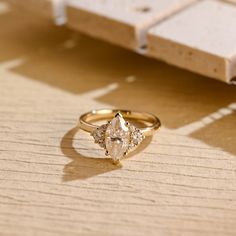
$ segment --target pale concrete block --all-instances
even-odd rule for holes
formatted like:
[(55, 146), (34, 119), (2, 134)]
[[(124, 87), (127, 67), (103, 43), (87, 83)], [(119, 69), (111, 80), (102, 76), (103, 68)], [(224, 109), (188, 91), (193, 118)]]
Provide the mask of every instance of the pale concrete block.
[(232, 78), (236, 76), (236, 8), (233, 4), (229, 4), (223, 1), (212, 0), (208, 0), (197, 3), (185, 10), (151, 29), (148, 34), (148, 55), (165, 61), (179, 67), (227, 82), (230, 82)]
[(67, 0), (67, 9), (68, 25), (73, 28), (85, 33), (125, 47), (135, 49), (140, 47), (146, 44), (146, 33), (149, 28), (170, 15), (185, 7), (196, 0), (114, 0), (110, 1), (102, 0)]
[(64, 4), (65, 0), (23, 0), (25, 1), (17, 0), (8, 0), (6, 1), (17, 8), (21, 11), (27, 11), (50, 19), (54, 19), (57, 24), (61, 24), (65, 22), (65, 18), (64, 9), (65, 8)]

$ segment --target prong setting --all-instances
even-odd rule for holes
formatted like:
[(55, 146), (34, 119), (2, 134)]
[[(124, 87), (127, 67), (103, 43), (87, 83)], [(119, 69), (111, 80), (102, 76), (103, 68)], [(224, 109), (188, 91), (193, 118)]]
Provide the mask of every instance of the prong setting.
[(113, 164), (117, 166), (119, 166), (121, 164), (120, 160), (113, 160)]
[(105, 155), (111, 157), (115, 163), (120, 160), (124, 157), (127, 156), (128, 152), (132, 150), (138, 146), (144, 138), (144, 137), (141, 131), (133, 125), (127, 121), (125, 121), (120, 113), (117, 113), (114, 118), (110, 121), (94, 130), (91, 134), (94, 138), (95, 143), (99, 144), (103, 148), (105, 149)]
[(117, 116), (122, 117), (122, 115), (118, 112), (117, 112), (115, 116), (115, 117), (119, 117)]

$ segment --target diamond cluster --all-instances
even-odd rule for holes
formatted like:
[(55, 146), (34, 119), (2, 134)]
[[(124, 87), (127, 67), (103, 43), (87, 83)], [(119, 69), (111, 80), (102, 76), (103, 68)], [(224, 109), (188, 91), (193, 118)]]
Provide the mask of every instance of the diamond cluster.
[(144, 136), (140, 130), (139, 129), (132, 125), (130, 125), (130, 128), (129, 126), (131, 133), (131, 141), (129, 145), (129, 149), (132, 149), (136, 147), (143, 141), (144, 137)]
[(124, 156), (131, 150), (135, 148), (141, 143), (144, 138), (144, 136), (140, 130), (133, 125), (125, 121), (120, 113), (116, 113), (118, 114), (109, 122), (99, 127), (90, 134), (94, 137), (95, 143), (98, 143), (100, 146), (106, 150), (106, 154), (110, 156), (114, 161), (118, 161)]
[(100, 147), (105, 148), (106, 148), (105, 143), (105, 135), (108, 125), (109, 124), (105, 124), (101, 126), (93, 131), (91, 134), (93, 137), (95, 141), (95, 143), (99, 144)]

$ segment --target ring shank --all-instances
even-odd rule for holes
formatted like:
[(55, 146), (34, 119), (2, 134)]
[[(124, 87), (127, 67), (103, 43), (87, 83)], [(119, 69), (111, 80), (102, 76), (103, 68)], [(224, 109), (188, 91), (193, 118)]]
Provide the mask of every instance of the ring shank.
[(79, 125), (81, 129), (88, 132), (92, 132), (94, 130), (100, 126), (98, 126), (92, 123), (101, 120), (109, 120), (113, 118), (118, 112), (122, 114), (123, 118), (127, 119), (131, 119), (139, 121), (143, 123), (148, 123), (147, 127), (141, 128), (140, 127), (141, 132), (146, 136), (153, 135), (155, 131), (157, 131), (161, 125), (161, 123), (159, 119), (154, 115), (149, 113), (143, 112), (139, 112), (127, 110), (106, 109), (102, 109), (98, 110), (93, 110), (80, 116), (79, 121)]

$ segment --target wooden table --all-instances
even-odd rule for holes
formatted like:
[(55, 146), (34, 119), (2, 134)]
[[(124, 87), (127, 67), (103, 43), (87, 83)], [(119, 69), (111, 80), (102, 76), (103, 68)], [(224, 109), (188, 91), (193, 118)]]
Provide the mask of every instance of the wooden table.
[[(46, 20), (19, 15), (4, 7), (0, 7), (0, 159), (0, 235), (107, 235), (150, 235), (208, 235), (236, 235), (236, 137), (236, 91), (234, 87), (181, 70), (151, 59), (146, 58), (129, 51), (76, 33), (64, 27), (56, 27)], [(125, 108), (153, 112), (161, 118), (163, 126), (160, 132), (151, 140), (146, 140), (142, 151), (124, 161), (122, 167), (115, 166), (108, 160), (104, 158), (104, 153), (93, 142), (90, 136), (76, 128), (77, 119), (82, 113), (94, 108)]]

